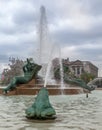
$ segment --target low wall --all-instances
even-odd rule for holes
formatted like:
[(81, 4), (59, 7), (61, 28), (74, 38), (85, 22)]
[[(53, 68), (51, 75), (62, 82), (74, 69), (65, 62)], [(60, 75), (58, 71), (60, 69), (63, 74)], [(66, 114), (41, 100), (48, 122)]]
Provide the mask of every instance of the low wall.
[[(52, 88), (52, 85), (50, 86), (51, 85), (47, 86), (47, 89), (49, 93), (49, 95), (62, 95), (60, 94), (68, 95), (77, 94), (84, 93), (83, 88), (74, 87), (70, 87), (62, 89), (59, 87), (55, 85), (54, 87), (54, 84)], [(37, 94), (41, 88), (42, 86), (42, 85), (38, 87), (34, 86), (36, 87), (22, 87), (24, 86), (20, 87), (18, 87), (14, 90), (16, 91), (11, 91), (7, 94), (5, 95), (37, 95)], [(4, 94), (2, 92), (2, 89), (0, 89), (0, 94)]]

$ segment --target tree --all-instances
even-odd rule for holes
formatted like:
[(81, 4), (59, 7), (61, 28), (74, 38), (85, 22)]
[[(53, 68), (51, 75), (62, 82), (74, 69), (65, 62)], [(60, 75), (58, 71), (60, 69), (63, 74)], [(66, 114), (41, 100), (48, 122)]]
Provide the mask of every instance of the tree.
[[(54, 68), (54, 76), (56, 80), (60, 80), (61, 78), (60, 69), (60, 65), (59, 65), (55, 67)], [(64, 76), (70, 76), (71, 73), (69, 67), (63, 64), (63, 72)]]
[(10, 69), (6, 68), (4, 69), (2, 73), (2, 78), (3, 76), (2, 83), (2, 84), (6, 84), (5, 85), (9, 83), (14, 76), (18, 76), (23, 74), (23, 72), (22, 68), (24, 64), (24, 61), (17, 58), (18, 59), (16, 59), (12, 57), (12, 59), (10, 56), (9, 61), (11, 63), (8, 64), (9, 68)]
[(92, 80), (96, 77), (90, 73), (84, 72), (85, 73), (81, 74), (80, 78), (86, 82), (87, 83), (91, 80)]

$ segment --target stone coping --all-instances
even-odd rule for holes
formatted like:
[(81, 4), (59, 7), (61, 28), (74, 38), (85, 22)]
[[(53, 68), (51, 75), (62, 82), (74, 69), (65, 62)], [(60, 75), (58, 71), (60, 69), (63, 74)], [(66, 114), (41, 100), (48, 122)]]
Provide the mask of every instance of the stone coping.
[[(70, 87), (62, 89), (57, 87), (57, 88), (52, 87), (54, 88), (48, 87), (47, 88), (47, 89), (49, 93), (49, 95), (63, 95), (61, 94), (67, 95), (80, 94), (84, 93), (84, 92), (83, 88), (80, 88)], [(33, 87), (31, 88), (27, 87), (29, 88), (21, 87), (17, 87), (15, 91), (11, 91), (7, 94), (5, 94), (9, 96), (12, 95), (37, 95), (37, 94), (41, 88), (42, 87)], [(0, 94), (4, 94), (2, 92), (2, 88), (0, 88)]]

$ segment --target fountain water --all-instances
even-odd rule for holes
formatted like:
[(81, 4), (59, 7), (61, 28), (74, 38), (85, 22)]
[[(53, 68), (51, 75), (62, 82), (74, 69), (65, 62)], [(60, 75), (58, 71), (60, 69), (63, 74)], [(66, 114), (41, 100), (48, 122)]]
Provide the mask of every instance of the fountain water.
[(48, 31), (49, 33), (47, 25), (46, 10), (44, 6), (41, 6), (40, 11), (40, 20), (38, 30), (38, 41), (39, 45), (38, 50), (38, 59), (39, 61), (38, 62), (41, 66), (42, 64), (42, 70), (41, 68), (40, 75), (44, 78), (45, 78), (46, 70), (50, 55), (51, 49), (52, 48), (51, 41), (49, 43), (49, 36)]
[[(13, 129), (22, 130), (36, 129), (43, 130), (48, 129), (53, 130), (57, 128), (58, 129), (63, 129), (67, 130), (74, 129), (80, 130), (78, 129), (88, 130), (92, 129), (97, 130), (102, 129), (102, 125), (101, 120), (102, 120), (101, 116), (102, 114), (101, 110), (102, 106), (102, 92), (96, 91), (94, 93), (88, 100), (82, 95), (67, 96), (65, 97), (56, 96), (49, 97), (52, 99), (52, 103), (56, 110), (60, 119), (56, 119), (55, 121), (46, 121), (44, 120), (42, 124), (40, 120), (40, 122), (24, 120), (24, 118), (25, 114), (22, 112), (26, 107), (30, 105), (30, 104), (34, 97), (35, 103), (26, 111), (30, 117), (34, 116), (36, 111), (37, 111), (37, 115), (34, 117), (37, 118), (41, 113), (41, 118), (45, 118), (44, 119), (50, 115), (52, 115), (51, 116), (56, 114), (54, 110), (51, 106), (48, 99), (45, 101), (46, 97), (48, 97), (48, 93), (45, 93), (45, 91), (39, 91), (41, 92), (38, 95), (38, 97), (26, 96), (20, 96), (22, 95), (16, 96), (12, 96), (7, 97), (3, 96), (0, 96), (1, 107), (0, 108), (0, 121), (1, 123), (0, 128), (2, 129), (15, 130)], [(60, 64), (61, 68), (60, 71), (62, 75), (61, 79), (62, 81), (61, 82), (63, 85), (63, 67), (61, 57), (61, 52), (60, 54)], [(51, 60), (49, 61), (48, 65), (48, 69), (46, 75), (46, 81), (44, 86), (46, 87), (47, 79), (47, 78), (49, 74), (51, 64)], [(53, 48), (50, 55), (50, 60), (51, 58), (52, 60), (52, 56)], [(46, 112), (45, 109), (45, 108), (49, 106), (49, 107)], [(45, 106), (44, 102), (47, 102), (46, 106)], [(43, 97), (43, 92), (46, 94)], [(50, 114), (49, 111), (49, 110), (52, 110)], [(42, 88), (45, 90), (47, 88)], [(39, 111), (43, 109), (43, 113), (42, 111)], [(40, 104), (40, 108), (39, 110), (39, 106)], [(42, 101), (42, 102), (39, 101), (43, 100)], [(37, 107), (35, 106), (36, 104), (37, 106)], [(29, 112), (32, 111), (32, 113)], [(37, 103), (40, 102), (39, 104)], [(34, 115), (29, 115), (32, 114)], [(83, 121), (82, 119), (83, 117)]]
[(64, 83), (64, 79), (63, 66), (63, 62), (61, 56), (61, 49), (59, 47), (59, 57), (60, 55), (59, 59), (60, 67), (60, 73), (61, 81), (61, 85), (62, 95), (63, 93), (63, 89), (65, 88)]
[[(43, 65), (42, 66), (42, 70), (41, 68), (40, 74), (44, 79), (45, 80), (44, 87), (46, 87), (46, 85), (50, 77), (50, 82), (51, 80), (51, 75), (49, 74), (51, 74), (50, 70), (51, 72), (51, 67), (52, 63), (51, 63), (54, 57), (53, 53), (54, 53), (56, 47), (55, 46), (54, 44), (53, 46), (50, 39), (50, 43), (49, 40), (48, 29), (47, 25), (46, 10), (44, 6), (41, 6), (40, 11), (41, 16), (40, 14), (39, 30), (39, 52), (38, 56), (39, 54), (39, 64)], [(63, 79), (63, 69), (61, 55), (61, 50), (59, 46), (59, 59), (61, 78), (61, 88), (62, 90), (64, 86)]]
[(48, 39), (47, 35), (48, 35), (47, 31), (48, 33), (47, 28), (48, 30), (47, 26), (46, 13), (45, 7), (43, 6), (41, 6), (40, 11), (41, 17), (40, 15), (39, 29), (38, 33), (39, 35), (39, 45), (40, 43), (39, 48), (39, 58), (38, 59), (40, 64), (43, 64), (41, 63), (45, 61), (46, 60), (42, 58), (44, 58), (44, 53), (46, 45), (45, 45), (47, 42), (47, 37)]
[(52, 63), (52, 59), (53, 49), (52, 49), (49, 60), (46, 73), (44, 86), (45, 88), (47, 84), (47, 82), (51, 68)]
[[(58, 48), (53, 45), (50, 56), (47, 68), (45, 79), (44, 87), (46, 87), (47, 83), (50, 73), (52, 65), (52, 61), (54, 56), (54, 51), (56, 51), (56, 48)], [(58, 52), (59, 50), (59, 61), (60, 71), (61, 83), (60, 87), (61, 85), (61, 89), (62, 89), (66, 88), (64, 86), (64, 78), (63, 80), (64, 76), (63, 69), (63, 65), (62, 61), (63, 63), (61, 56), (61, 49), (59, 48)]]

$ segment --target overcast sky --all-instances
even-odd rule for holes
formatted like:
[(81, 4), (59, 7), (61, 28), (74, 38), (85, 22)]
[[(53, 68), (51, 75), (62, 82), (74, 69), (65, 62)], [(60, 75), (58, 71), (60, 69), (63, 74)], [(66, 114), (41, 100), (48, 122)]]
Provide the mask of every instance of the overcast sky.
[(8, 61), (9, 57), (17, 57), (21, 59), (23, 58), (30, 57), (33, 55), (37, 45), (37, 27), (38, 27), (40, 11), (39, 10), (41, 5), (44, 5), (46, 9), (46, 13), (49, 31), (50, 36), (51, 38), (57, 46), (60, 45), (62, 50), (62, 56), (66, 58), (69, 57), (70, 60), (77, 60), (77, 59), (81, 60), (90, 61), (98, 67), (99, 67), (99, 75), (102, 76), (102, 21), (102, 0), (48, 0), (0, 0), (0, 61), (1, 65), (0, 70), (1, 71), (3, 67)]

